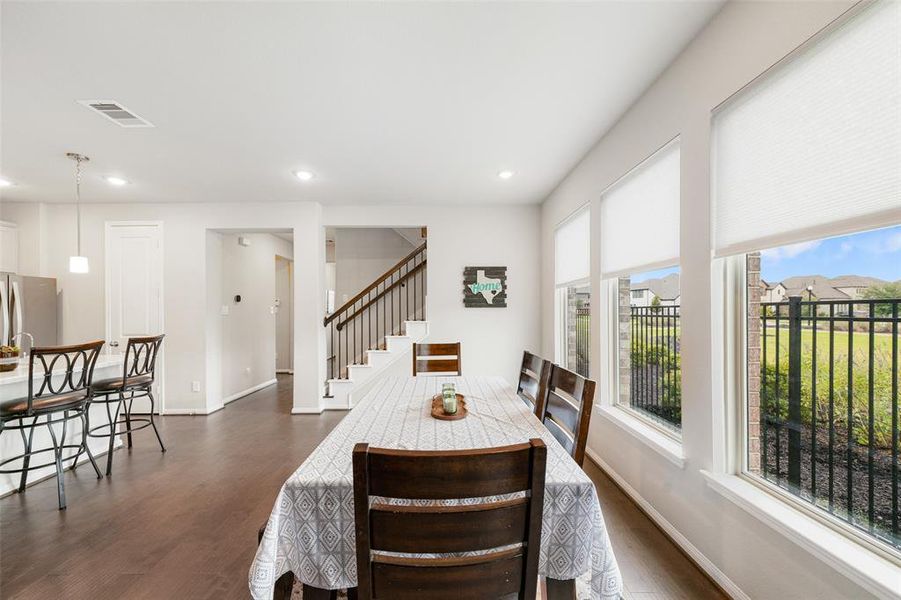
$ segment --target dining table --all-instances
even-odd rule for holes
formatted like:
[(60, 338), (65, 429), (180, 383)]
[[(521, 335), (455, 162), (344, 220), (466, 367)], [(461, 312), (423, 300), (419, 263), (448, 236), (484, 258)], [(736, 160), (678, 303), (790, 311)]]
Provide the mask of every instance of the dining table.
[[(579, 599), (619, 599), (622, 593), (622, 581), (593, 482), (517, 395), (515, 389), (501, 376), (416, 377), (385, 377), (369, 391), (283, 484), (275, 501), (249, 572), (249, 591), (255, 600), (269, 600), (278, 577), (290, 571), (307, 591), (347, 589), (357, 586), (352, 455), (354, 445), (363, 441), (373, 447), (416, 450), (455, 450), (504, 446), (539, 438), (548, 446), (539, 566), (539, 574), (547, 578), (548, 596), (572, 599), (577, 588)], [(431, 398), (441, 392), (443, 383), (452, 383), (466, 401), (468, 416), (457, 420), (439, 420), (431, 416)]]

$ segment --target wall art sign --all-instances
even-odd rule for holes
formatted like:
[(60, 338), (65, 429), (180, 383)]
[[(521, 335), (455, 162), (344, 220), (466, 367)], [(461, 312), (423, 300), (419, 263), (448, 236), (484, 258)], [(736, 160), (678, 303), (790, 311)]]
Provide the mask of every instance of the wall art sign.
[(469, 308), (505, 308), (507, 299), (507, 267), (474, 266), (464, 268), (464, 307)]

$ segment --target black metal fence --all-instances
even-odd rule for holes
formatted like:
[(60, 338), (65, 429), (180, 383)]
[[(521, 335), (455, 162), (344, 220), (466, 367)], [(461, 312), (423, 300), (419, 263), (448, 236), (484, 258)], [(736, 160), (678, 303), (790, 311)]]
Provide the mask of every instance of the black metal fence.
[(586, 306), (582, 306), (576, 309), (575, 346), (575, 358), (576, 364), (569, 367), (579, 374), (585, 377), (589, 377), (590, 335), (590, 307)]
[(899, 300), (806, 301), (794, 296), (784, 303), (761, 303), (761, 358), (760, 389), (761, 475), (782, 488), (895, 547), (900, 549), (898, 488), (899, 422), (898, 406), (899, 338)]
[(667, 426), (681, 430), (680, 305), (660, 305), (656, 306), (631, 306), (630, 333), (630, 406), (650, 416)]

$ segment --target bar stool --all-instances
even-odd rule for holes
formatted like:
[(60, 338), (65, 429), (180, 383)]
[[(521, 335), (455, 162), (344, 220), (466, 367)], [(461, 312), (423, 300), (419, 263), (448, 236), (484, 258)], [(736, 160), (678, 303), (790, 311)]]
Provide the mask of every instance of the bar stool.
[[(29, 358), (28, 397), (10, 400), (0, 403), (0, 435), (6, 430), (18, 430), (22, 438), (24, 449), (23, 454), (4, 460), (0, 467), (17, 460), (23, 460), (21, 468), (1, 469), (0, 473), (22, 473), (18, 492), (24, 492), (29, 471), (55, 465), (58, 491), (59, 510), (66, 508), (63, 468), (63, 462), (74, 458), (70, 466), (74, 467), (82, 451), (86, 452), (99, 480), (102, 475), (87, 444), (88, 430), (87, 410), (94, 368), (104, 341), (100, 340), (84, 344), (56, 347), (33, 347)], [(46, 424), (52, 440), (52, 447), (36, 450), (32, 449), (34, 429)], [(76, 418), (81, 420), (81, 440), (77, 443), (66, 443), (68, 422)], [(54, 461), (36, 465), (31, 464), (31, 456), (50, 451), (54, 452)], [(63, 457), (63, 451), (67, 449), (78, 449), (77, 453), (69, 457)], [(41, 372), (39, 382), (35, 381), (35, 363)], [(54, 426), (62, 424), (59, 437)]]
[[(117, 435), (127, 434), (128, 448), (132, 448), (132, 432), (152, 426), (158, 440), (162, 452), (167, 451), (154, 422), (154, 398), (152, 390), (155, 374), (155, 363), (165, 334), (155, 336), (129, 338), (124, 358), (123, 376), (97, 382), (91, 385), (92, 395), (90, 403), (102, 403), (106, 405), (108, 423), (89, 428), (88, 436), (97, 438), (109, 437), (109, 445), (106, 471), (107, 477), (111, 475), (114, 442)], [(151, 403), (149, 417), (132, 417), (132, 408), (134, 399), (147, 397)], [(120, 409), (124, 411), (124, 419), (119, 419)]]

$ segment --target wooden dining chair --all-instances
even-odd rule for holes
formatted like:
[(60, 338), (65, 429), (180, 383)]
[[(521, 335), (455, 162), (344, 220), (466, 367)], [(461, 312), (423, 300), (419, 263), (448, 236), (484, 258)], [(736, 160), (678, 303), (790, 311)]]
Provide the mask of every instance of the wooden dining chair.
[(524, 403), (529, 406), (537, 417), (541, 418), (546, 397), (548, 381), (552, 364), (553, 363), (524, 350), (517, 390), (517, 394)]
[(438, 373), (462, 375), (461, 342), (447, 343), (413, 344), (413, 375), (416, 376), (421, 373)]
[[(510, 597), (532, 600), (536, 598), (547, 448), (539, 438), (526, 443), (488, 449), (432, 451), (377, 449), (360, 442), (353, 450), (353, 459), (358, 599), (365, 600), (376, 598), (431, 600), (453, 600)], [(424, 500), (446, 500), (480, 498), (502, 495), (515, 495), (512, 499), (452, 505), (416, 502), (406, 505), (389, 504), (383, 499)], [(420, 554), (454, 554), (450, 556), (423, 558)], [(371, 496), (380, 497), (370, 505)]]
[(578, 374), (556, 365), (552, 365), (547, 388), (546, 399), (540, 418), (550, 432), (570, 454), (581, 467), (584, 460), (586, 443), (596, 383)]

